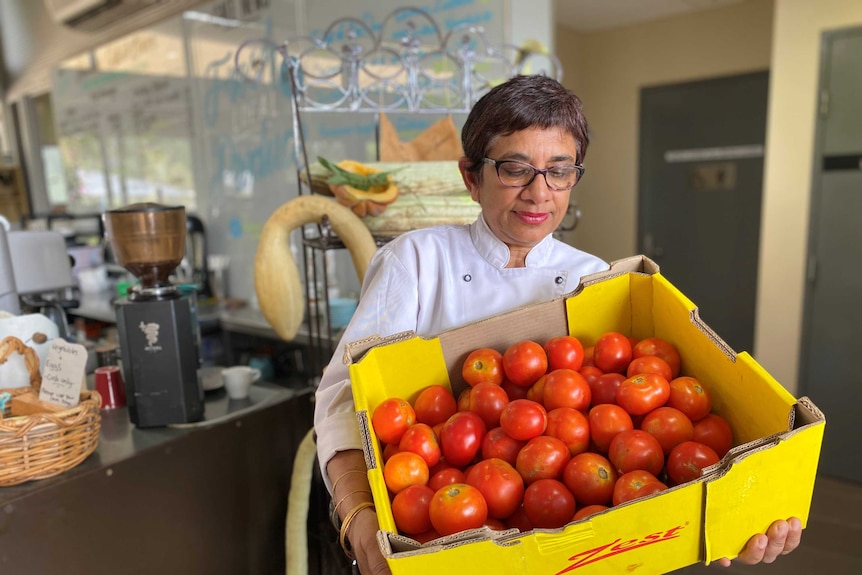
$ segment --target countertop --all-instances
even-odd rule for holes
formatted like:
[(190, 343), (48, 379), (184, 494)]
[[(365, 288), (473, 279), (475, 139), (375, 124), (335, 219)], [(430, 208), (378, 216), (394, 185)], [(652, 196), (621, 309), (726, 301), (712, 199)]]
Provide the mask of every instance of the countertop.
[(128, 407), (101, 410), (101, 428), (98, 446), (93, 454), (75, 468), (55, 477), (14, 486), (0, 487), (0, 507), (34, 490), (49, 489), (56, 483), (67, 481), (75, 476), (89, 473), (95, 470), (104, 469), (137, 455), (144, 451), (166, 444), (195, 430), (226, 424), (232, 421), (310, 391), (303, 389), (291, 389), (264, 382), (253, 383), (247, 399), (231, 400), (223, 388), (205, 392), (204, 419), (200, 422), (151, 428), (139, 429), (130, 422)]
[(231, 402), (222, 389), (206, 393), (205, 421), (192, 425), (139, 429), (130, 423), (127, 409), (103, 410), (99, 444), (95, 452), (79, 465), (55, 477), (0, 489), (0, 564), (4, 573), (116, 575), (161, 575), (199, 573), (232, 575), (238, 573), (283, 575), (285, 571), (285, 519), (296, 451), (312, 426), (311, 390), (289, 389), (266, 383), (253, 385), (248, 401)]

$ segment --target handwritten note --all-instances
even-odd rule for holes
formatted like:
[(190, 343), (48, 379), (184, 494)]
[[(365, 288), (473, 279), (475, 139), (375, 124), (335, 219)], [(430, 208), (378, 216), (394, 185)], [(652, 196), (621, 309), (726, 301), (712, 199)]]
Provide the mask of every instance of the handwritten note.
[(69, 343), (64, 340), (58, 338), (53, 340), (46, 357), (42, 372), (42, 382), (39, 396), (39, 400), (64, 406), (70, 408), (78, 405), (84, 381), (87, 358), (87, 350), (83, 345)]

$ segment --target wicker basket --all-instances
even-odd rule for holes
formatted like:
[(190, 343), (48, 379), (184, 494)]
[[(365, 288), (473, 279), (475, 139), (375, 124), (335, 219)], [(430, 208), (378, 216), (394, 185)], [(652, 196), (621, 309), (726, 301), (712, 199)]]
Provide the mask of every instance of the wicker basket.
[[(96, 391), (83, 391), (79, 406), (55, 412), (10, 417), (9, 408), (11, 401), (6, 403), (6, 408), (0, 417), (0, 486), (16, 485), (32, 480), (48, 478), (62, 473), (78, 465), (96, 449), (99, 439), (101, 398)], [(0, 364), (4, 363), (12, 352), (26, 353), (31, 376), (31, 386), (22, 388), (0, 389), (0, 393), (9, 392), (12, 397), (32, 391), (38, 392), (42, 381), (38, 371), (38, 358), (33, 371), (32, 357), (36, 355), (27, 353), (28, 348), (19, 340), (11, 342), (6, 337), (0, 344)]]

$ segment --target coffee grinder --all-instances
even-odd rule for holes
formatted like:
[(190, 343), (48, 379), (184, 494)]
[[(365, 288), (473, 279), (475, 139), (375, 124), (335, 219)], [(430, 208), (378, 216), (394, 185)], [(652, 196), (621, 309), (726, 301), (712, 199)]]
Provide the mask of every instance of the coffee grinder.
[(186, 217), (184, 206), (173, 207), (150, 203), (139, 203), (106, 212), (104, 216), (105, 229), (117, 262), (141, 281), (129, 289), (127, 297), (115, 302), (117, 324), (130, 419), (137, 427), (153, 427), (198, 421), (203, 418), (203, 391), (197, 379), (199, 330), (196, 314), (195, 294), (182, 291), (167, 279), (185, 255)]

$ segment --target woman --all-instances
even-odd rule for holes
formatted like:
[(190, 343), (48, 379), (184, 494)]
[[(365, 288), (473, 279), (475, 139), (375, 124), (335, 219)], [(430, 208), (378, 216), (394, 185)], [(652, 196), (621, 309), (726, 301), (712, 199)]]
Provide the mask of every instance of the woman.
[[(359, 306), (323, 376), (316, 396), (315, 425), (321, 469), (341, 520), (351, 514), (346, 541), (364, 575), (382, 575), (390, 573), (376, 541), (377, 522), (367, 479), (347, 368), (342, 362), (344, 342), (411, 331), (421, 336), (429, 336), (523, 306), (565, 295), (578, 286), (581, 276), (608, 268), (605, 261), (553, 239), (552, 234), (566, 214), (571, 189), (583, 174), (583, 161), (590, 139), (580, 100), (556, 81), (543, 76), (518, 76), (488, 92), (472, 109), (461, 133), (465, 156), (458, 163), (464, 182), (473, 199), (481, 205), (481, 215), (471, 226), (442, 226), (406, 233), (376, 251), (364, 281)], [(795, 519), (773, 523), (766, 535), (754, 535), (739, 559), (745, 563), (769, 562), (798, 546), (802, 525)]]

